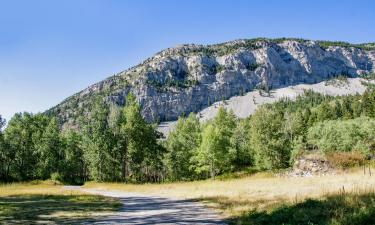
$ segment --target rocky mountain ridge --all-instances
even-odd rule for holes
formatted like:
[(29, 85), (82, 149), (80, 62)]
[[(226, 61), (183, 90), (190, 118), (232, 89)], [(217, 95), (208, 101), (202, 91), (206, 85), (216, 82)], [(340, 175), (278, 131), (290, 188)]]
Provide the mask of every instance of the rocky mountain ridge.
[(199, 111), (216, 102), (257, 89), (269, 90), (302, 83), (311, 84), (320, 82), (336, 76), (355, 77), (362, 73), (367, 73), (375, 71), (375, 46), (371, 44), (354, 45), (338, 42), (324, 42), (296, 39), (251, 39), (247, 40), (238, 40), (226, 43), (206, 46), (190, 44), (167, 49), (156, 54), (140, 64), (93, 85), (74, 95), (47, 111), (48, 114), (56, 115), (64, 126), (76, 126), (79, 116), (86, 116), (90, 114), (90, 109), (96, 99), (101, 99), (111, 104), (120, 106), (125, 104), (125, 100), (128, 93), (133, 92), (141, 105), (144, 117), (150, 122), (176, 120), (180, 115)]

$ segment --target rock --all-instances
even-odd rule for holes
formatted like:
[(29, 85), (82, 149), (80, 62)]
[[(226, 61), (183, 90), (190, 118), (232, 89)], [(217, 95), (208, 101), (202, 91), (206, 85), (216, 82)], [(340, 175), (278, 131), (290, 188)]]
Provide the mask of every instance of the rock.
[(318, 151), (312, 151), (308, 153), (303, 155), (296, 159), (294, 163), (293, 168), (293, 169), (286, 175), (295, 177), (298, 176), (306, 177), (317, 176), (321, 176), (335, 173), (334, 169), (324, 155)]
[(292, 40), (276, 41), (261, 39), (259, 40), (240, 40), (214, 45), (205, 46), (199, 45), (184, 45), (162, 51), (138, 65), (91, 86), (84, 90), (70, 97), (58, 105), (47, 111), (48, 114), (56, 115), (65, 127), (76, 125), (78, 117), (82, 115), (89, 116), (93, 101), (99, 96), (109, 103), (120, 106), (125, 104), (126, 97), (129, 92), (134, 93), (142, 108), (142, 114), (148, 122), (176, 120), (180, 115), (201, 110), (215, 102), (253, 90), (258, 87), (267, 88), (279, 88), (301, 83), (317, 83), (337, 75), (344, 74), (350, 77), (355, 77), (361, 72), (374, 71), (375, 57), (375, 50), (368, 51), (352, 47), (341, 47), (333, 46), (323, 49), (317, 42), (311, 41)]

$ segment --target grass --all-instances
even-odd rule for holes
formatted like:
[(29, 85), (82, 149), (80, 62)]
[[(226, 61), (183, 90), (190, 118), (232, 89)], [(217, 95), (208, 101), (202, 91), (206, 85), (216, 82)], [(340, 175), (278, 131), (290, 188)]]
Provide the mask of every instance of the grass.
[(65, 190), (59, 185), (49, 182), (35, 182), (33, 183), (21, 183), (0, 185), (0, 224), (35, 224), (39, 223), (58, 224), (75, 224), (84, 221), (89, 221), (98, 216), (102, 216), (117, 210), (122, 204), (115, 199), (106, 197), (84, 194), (75, 191)]
[(218, 210), (234, 224), (375, 224), (372, 218), (375, 218), (375, 195), (373, 190), (375, 183), (375, 178), (368, 175), (364, 175), (362, 170), (358, 169), (346, 173), (316, 177), (301, 178), (285, 177), (279, 177), (269, 173), (259, 173), (249, 176), (235, 179), (215, 180), (159, 184), (146, 184), (142, 185), (111, 183), (86, 183), (86, 188), (92, 188), (113, 189), (133, 192), (137, 192), (160, 196), (188, 199), (202, 202)]
[(273, 224), (287, 224), (291, 225), (310, 224), (319, 224), (324, 225), (328, 224), (336, 225), (375, 224), (375, 195), (372, 191), (371, 193), (344, 193), (326, 196), (320, 199), (308, 199), (298, 203), (280, 205), (269, 211), (264, 211), (258, 212), (254, 210), (238, 218), (237, 223), (242, 224), (254, 225)]

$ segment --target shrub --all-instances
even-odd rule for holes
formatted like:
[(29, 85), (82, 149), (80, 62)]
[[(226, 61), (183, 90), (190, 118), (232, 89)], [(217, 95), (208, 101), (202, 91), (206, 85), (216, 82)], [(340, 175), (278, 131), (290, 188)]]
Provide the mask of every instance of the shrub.
[(62, 181), (63, 179), (60, 173), (56, 172), (54, 174), (53, 172), (50, 176), (51, 180), (58, 183)]
[(365, 159), (364, 155), (359, 152), (355, 151), (351, 152), (339, 152), (331, 153), (327, 155), (327, 159), (331, 162), (333, 166), (344, 169), (352, 167), (357, 166), (363, 165), (365, 163)]
[(367, 117), (359, 117), (359, 118), (348, 120), (334, 120), (322, 122), (318, 123), (309, 129), (308, 133), (307, 138), (308, 143), (316, 147), (323, 152), (327, 154), (337, 152), (343, 152), (358, 151), (367, 156), (371, 156), (374, 152), (375, 145), (374, 141), (375, 133), (375, 120)]

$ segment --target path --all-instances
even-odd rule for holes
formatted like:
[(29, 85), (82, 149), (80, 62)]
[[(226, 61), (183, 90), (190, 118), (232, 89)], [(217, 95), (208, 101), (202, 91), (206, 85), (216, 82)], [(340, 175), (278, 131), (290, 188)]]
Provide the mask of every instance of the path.
[(123, 204), (123, 206), (118, 213), (116, 212), (111, 215), (95, 219), (95, 221), (84, 223), (87, 224), (165, 224), (202, 224), (206, 225), (213, 224), (219, 224), (223, 225), (226, 224), (219, 216), (218, 214), (200, 204), (200, 203), (191, 201), (145, 195), (145, 194), (132, 193), (117, 191), (110, 191), (95, 189), (86, 189), (73, 186), (66, 186), (67, 189), (77, 189), (88, 193), (119, 198)]

